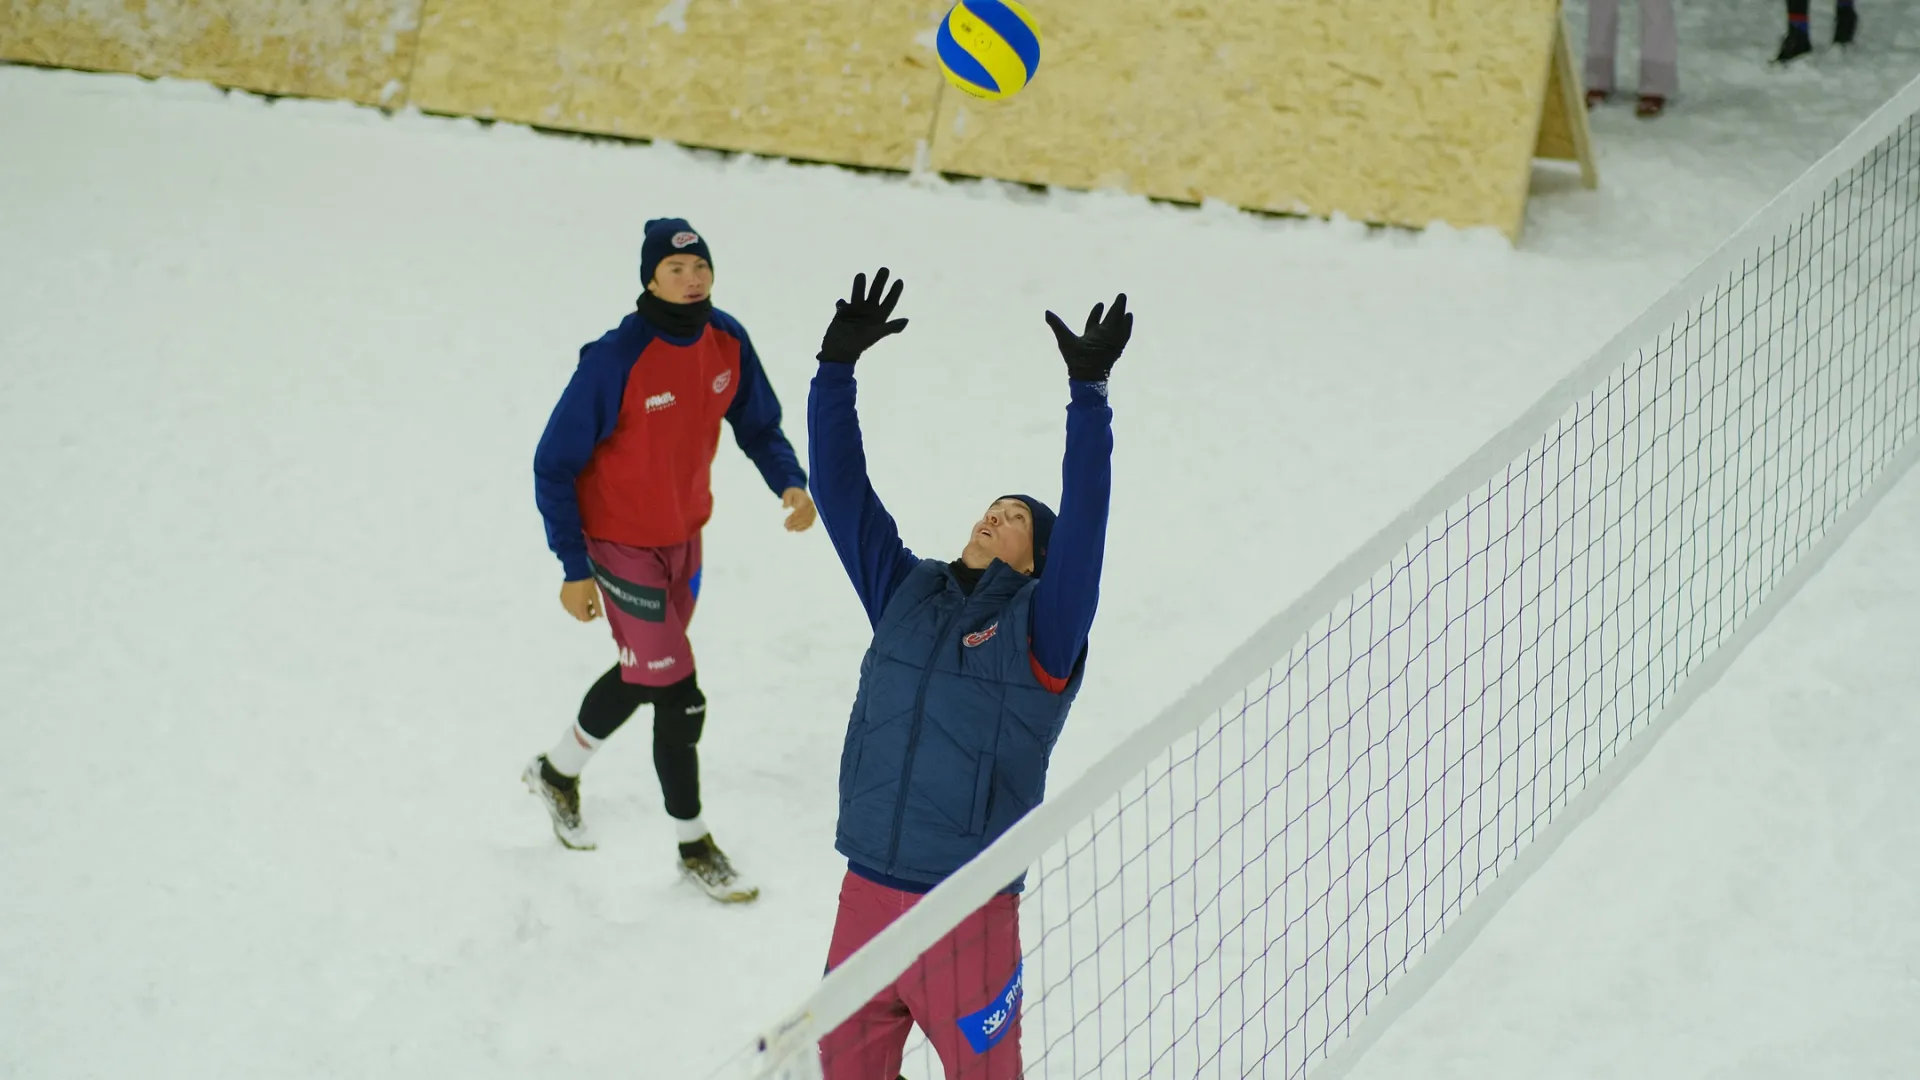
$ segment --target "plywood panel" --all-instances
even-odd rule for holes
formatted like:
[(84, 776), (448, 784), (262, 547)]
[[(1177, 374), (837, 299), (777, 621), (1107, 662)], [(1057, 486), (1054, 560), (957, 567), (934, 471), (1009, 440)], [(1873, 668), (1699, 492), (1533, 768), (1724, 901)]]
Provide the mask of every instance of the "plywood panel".
[(410, 65), (421, 0), (0, 0), (0, 58), (55, 66), (197, 80), (270, 93), (344, 99), (370, 104), (399, 104)]
[(1533, 152), (1591, 162), (1583, 111), (1555, 107), (1570, 75), (1554, 63), (1559, 0), (1375, 0), (1350, 6), (1321, 0), (1054, 0), (1034, 5), (1046, 43), (1038, 81), (1009, 103), (981, 103), (944, 87), (930, 45), (946, 0), (556, 0), (424, 0), (358, 0), (0, 0), (0, 56), (40, 63), (199, 79), (258, 90), (419, 107), (435, 111), (869, 166), (909, 167), (924, 159), (944, 171), (1071, 187), (1115, 187), (1156, 196), (1400, 224), (1492, 225), (1517, 236)]
[(1536, 156), (1547, 159), (1580, 162), (1583, 185), (1589, 188), (1597, 187), (1597, 172), (1593, 157), (1588, 119), (1578, 67), (1574, 61), (1568, 39), (1563, 26), (1558, 33), (1538, 142), (1535, 151)]
[(930, 38), (945, 5), (905, 0), (649, 0), (433, 0), (427, 13), (410, 100), (425, 110), (505, 119), (573, 130), (667, 139), (692, 144), (869, 166), (910, 167), (929, 135), (942, 79), (935, 64)]
[(1554, 160), (1571, 161), (1579, 159), (1570, 117), (1566, 108), (1566, 99), (1570, 91), (1563, 83), (1561, 65), (1555, 63), (1552, 69), (1543, 110), (1541, 129), (1535, 153), (1537, 157)]
[(985, 103), (951, 92), (944, 98), (933, 144), (933, 163), (940, 170), (1073, 187), (1120, 187), (1132, 192), (1183, 200), (1218, 199), (1244, 207), (1419, 226), (1438, 221), (1518, 233), (1547, 82), (1559, 0), (1375, 0), (1346, 4), (1315, 0), (1053, 0), (1037, 11), (1045, 47), (1037, 81), (1007, 103)]

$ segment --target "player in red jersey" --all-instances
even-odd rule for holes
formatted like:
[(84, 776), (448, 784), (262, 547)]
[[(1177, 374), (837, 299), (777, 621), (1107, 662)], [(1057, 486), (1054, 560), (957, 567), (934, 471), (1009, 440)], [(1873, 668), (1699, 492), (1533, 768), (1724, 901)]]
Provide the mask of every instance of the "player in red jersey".
[(752, 900), (758, 891), (719, 849), (701, 816), (697, 750), (707, 711), (686, 629), (697, 599), (701, 568), (701, 530), (711, 517), (710, 469), (719, 445), (722, 419), (789, 513), (786, 529), (803, 532), (816, 520), (805, 473), (781, 428), (781, 407), (742, 326), (711, 303), (712, 261), (706, 241), (682, 218), (648, 221), (639, 269), (647, 289), (619, 326), (585, 348), (534, 454), (536, 497), (550, 546), (564, 568), (561, 603), (577, 620), (608, 619), (620, 659), (586, 692), (577, 717), (552, 749), (530, 762), (522, 778), (549, 808), (557, 838), (571, 849), (594, 847), (580, 813), (579, 776), (594, 752), (644, 703), (654, 706), (653, 754), (667, 812), (676, 824), (682, 873), (722, 902)]

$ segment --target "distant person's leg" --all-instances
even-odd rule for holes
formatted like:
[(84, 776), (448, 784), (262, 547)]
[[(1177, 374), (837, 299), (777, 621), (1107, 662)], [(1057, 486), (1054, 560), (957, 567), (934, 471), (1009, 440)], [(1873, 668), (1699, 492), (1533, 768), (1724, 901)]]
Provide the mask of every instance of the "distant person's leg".
[(1590, 0), (1585, 70), (1588, 106), (1592, 107), (1605, 100), (1614, 89), (1615, 60), (1618, 17), (1618, 0)]
[(1665, 104), (1677, 92), (1677, 35), (1673, 0), (1640, 0), (1641, 44), (1638, 115), (1648, 117), (1659, 115), (1663, 111)]
[(1787, 63), (1812, 51), (1808, 23), (1809, 0), (1787, 0), (1788, 27), (1776, 58), (1776, 63)]
[(1839, 45), (1847, 45), (1852, 43), (1858, 26), (1858, 19), (1854, 0), (1836, 0), (1835, 15), (1834, 44)]

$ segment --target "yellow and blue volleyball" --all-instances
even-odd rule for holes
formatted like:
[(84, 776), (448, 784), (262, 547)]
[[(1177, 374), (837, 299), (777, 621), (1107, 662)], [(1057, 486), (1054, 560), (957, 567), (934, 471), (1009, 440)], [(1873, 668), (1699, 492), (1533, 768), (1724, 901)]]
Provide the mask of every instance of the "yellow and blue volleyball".
[(1016, 0), (962, 0), (951, 9), (939, 27), (936, 52), (948, 81), (964, 92), (984, 99), (1003, 99), (1019, 91), (1032, 80), (1040, 61), (1040, 34), (1029, 12)]

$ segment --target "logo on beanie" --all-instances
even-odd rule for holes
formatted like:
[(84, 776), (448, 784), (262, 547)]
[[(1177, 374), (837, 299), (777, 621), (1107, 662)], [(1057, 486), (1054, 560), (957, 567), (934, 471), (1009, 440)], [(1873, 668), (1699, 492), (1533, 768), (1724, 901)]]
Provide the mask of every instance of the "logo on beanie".
[(672, 237), (671, 244), (676, 249), (682, 249), (700, 242), (700, 237), (692, 231), (682, 231), (677, 233)]
[(712, 389), (715, 394), (723, 393), (730, 384), (732, 376), (731, 370), (722, 372), (712, 381)]

